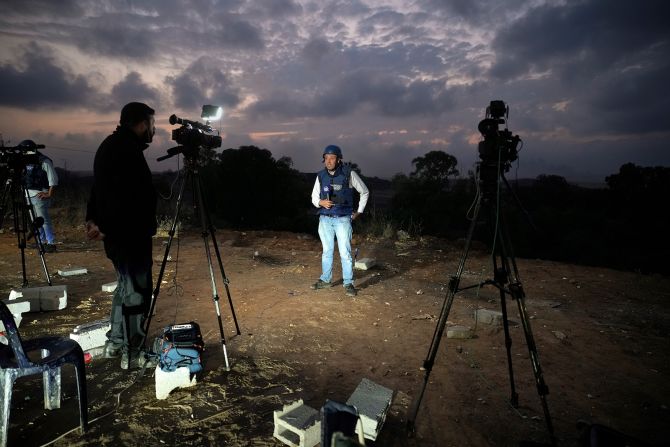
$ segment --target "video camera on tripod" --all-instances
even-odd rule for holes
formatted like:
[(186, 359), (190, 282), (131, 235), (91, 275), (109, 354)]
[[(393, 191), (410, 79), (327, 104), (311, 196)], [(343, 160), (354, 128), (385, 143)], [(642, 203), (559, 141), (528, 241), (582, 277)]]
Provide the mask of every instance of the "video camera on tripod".
[[(518, 151), (517, 147), (522, 139), (517, 135), (512, 135), (512, 132), (507, 129), (506, 122), (509, 116), (509, 107), (501, 100), (493, 100), (486, 109), (485, 118), (478, 125), (478, 129), (485, 139), (479, 143), (479, 155), (482, 161), (482, 164), (495, 166), (499, 164), (502, 172), (507, 172), (511, 166), (511, 163), (518, 159)], [(505, 128), (502, 130), (498, 129), (500, 124), (504, 124)]]
[(183, 152), (187, 156), (196, 156), (201, 148), (205, 148), (212, 149), (220, 147), (222, 143), (222, 139), (220, 135), (209, 135), (215, 131), (209, 123), (209, 119), (218, 119), (222, 112), (221, 107), (217, 107), (208, 105), (203, 105), (201, 117), (208, 119), (205, 123), (179, 118), (174, 114), (169, 117), (170, 125), (181, 124), (181, 128), (173, 129), (172, 134), (172, 139), (180, 145), (167, 150), (167, 155), (160, 157), (156, 160), (161, 161)]
[(0, 168), (4, 168), (16, 171), (21, 171), (27, 165), (39, 163), (39, 156), (38, 149), (42, 149), (46, 146), (42, 144), (37, 144), (31, 140), (24, 140), (16, 146), (10, 147), (0, 147)]
[(17, 238), (17, 244), (20, 250), (23, 276), (23, 287), (28, 284), (26, 269), (25, 249), (29, 238), (33, 238), (36, 244), (46, 280), (50, 286), (51, 282), (44, 256), (45, 251), (39, 231), (44, 223), (43, 217), (37, 217), (29, 198), (25, 180), (27, 165), (37, 165), (41, 163), (41, 155), (37, 149), (45, 149), (45, 145), (36, 143), (32, 140), (23, 140), (16, 146), (10, 147), (0, 146), (0, 181), (5, 185), (0, 191), (0, 226), (4, 225), (4, 218), (7, 213), (7, 207), (11, 202), (11, 213), (13, 217), (14, 231)]

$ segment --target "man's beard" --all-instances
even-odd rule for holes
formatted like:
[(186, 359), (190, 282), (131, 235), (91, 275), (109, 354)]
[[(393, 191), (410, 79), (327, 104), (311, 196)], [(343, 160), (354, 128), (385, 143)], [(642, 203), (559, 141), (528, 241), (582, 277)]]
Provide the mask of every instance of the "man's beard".
[(147, 143), (151, 143), (153, 138), (153, 135), (150, 130), (147, 129), (144, 134), (144, 142)]

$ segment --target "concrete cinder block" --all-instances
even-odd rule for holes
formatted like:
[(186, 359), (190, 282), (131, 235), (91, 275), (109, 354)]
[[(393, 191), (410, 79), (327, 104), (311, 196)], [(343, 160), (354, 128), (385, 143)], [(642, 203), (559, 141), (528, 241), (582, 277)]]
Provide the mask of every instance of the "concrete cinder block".
[[(353, 406), (358, 410), (363, 426), (363, 434), (365, 438), (375, 441), (383, 425), (392, 400), (393, 392), (392, 390), (369, 380), (364, 377), (346, 403)], [(355, 431), (359, 432), (360, 428), (358, 425)]]
[(455, 325), (457, 326), (452, 326), (447, 328), (447, 338), (458, 339), (469, 339), (473, 337), (472, 331), (470, 327)]
[(105, 292), (110, 292), (110, 293), (115, 291), (119, 282), (115, 281), (113, 282), (107, 283), (102, 285), (102, 291)]
[(319, 419), (319, 412), (311, 407), (304, 405), (302, 399), (284, 406), (282, 410), (274, 411), (274, 431), (273, 436), (285, 444), (295, 447), (312, 447), (320, 442), (321, 428), (321, 422)]
[(474, 318), (478, 323), (494, 325), (502, 325), (503, 319), (502, 312), (498, 311), (494, 311), (486, 309), (477, 309), (474, 314)]
[(61, 310), (67, 307), (67, 286), (65, 285), (58, 286), (42, 287), (40, 291), (40, 307), (42, 311), (46, 311)]
[(361, 259), (356, 261), (355, 264), (355, 269), (363, 270), (367, 270), (371, 268), (376, 265), (376, 260), (373, 258), (363, 258)]
[(87, 269), (82, 267), (71, 267), (71, 268), (60, 270), (58, 270), (58, 274), (61, 276), (72, 276), (83, 275), (88, 273)]
[(111, 329), (110, 319), (106, 319), (98, 320), (76, 326), (70, 335), (70, 339), (77, 341), (84, 351), (89, 351), (95, 348), (104, 346), (107, 339), (106, 333)]
[(190, 372), (188, 367), (180, 367), (173, 371), (169, 372), (163, 371), (159, 365), (157, 365), (155, 371), (155, 378), (156, 398), (161, 400), (166, 399), (171, 391), (177, 388), (182, 388), (194, 386), (196, 385), (196, 376), (190, 377)]
[(21, 291), (19, 290), (12, 289), (10, 292), (8, 299), (10, 300), (14, 300), (22, 297), (23, 296)]

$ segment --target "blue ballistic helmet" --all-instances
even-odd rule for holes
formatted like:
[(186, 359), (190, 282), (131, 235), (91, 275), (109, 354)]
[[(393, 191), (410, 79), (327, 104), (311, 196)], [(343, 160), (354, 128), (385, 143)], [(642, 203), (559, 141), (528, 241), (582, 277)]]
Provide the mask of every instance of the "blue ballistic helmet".
[(336, 155), (338, 159), (342, 159), (342, 152), (339, 146), (333, 145), (329, 145), (324, 148), (323, 155), (324, 158), (326, 154), (332, 154)]

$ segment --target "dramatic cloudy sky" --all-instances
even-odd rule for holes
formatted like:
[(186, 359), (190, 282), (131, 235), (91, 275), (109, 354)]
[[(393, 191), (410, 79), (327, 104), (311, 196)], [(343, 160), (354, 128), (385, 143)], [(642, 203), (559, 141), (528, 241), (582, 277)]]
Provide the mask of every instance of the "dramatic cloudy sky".
[(122, 104), (134, 100), (147, 102), (157, 110), (158, 136), (146, 154), (154, 170), (174, 168), (174, 161), (155, 162), (173, 143), (170, 138), (169, 114), (198, 120), (202, 104), (224, 105), (225, 117), (214, 125), (222, 130), (224, 148), (250, 144), (270, 149), (276, 158), (290, 155), (297, 170), (319, 170), (321, 148), (332, 143), (342, 146), (346, 159), (358, 163), (364, 174), (389, 178), (397, 172), (411, 172), (411, 160), (433, 149), (455, 154), (464, 173), (477, 161), (478, 125), (490, 100), (503, 99), (510, 107), (509, 128), (525, 141), (514, 175), (558, 174), (577, 181), (601, 181), (627, 161), (642, 165), (670, 165), (670, 3), (666, 0), (431, 0), (378, 1), (368, 0), (148, 0), (140, 1), (0, 0), (0, 133), (13, 144), (27, 137), (45, 145), (56, 166), (88, 171), (99, 142), (114, 129)]

